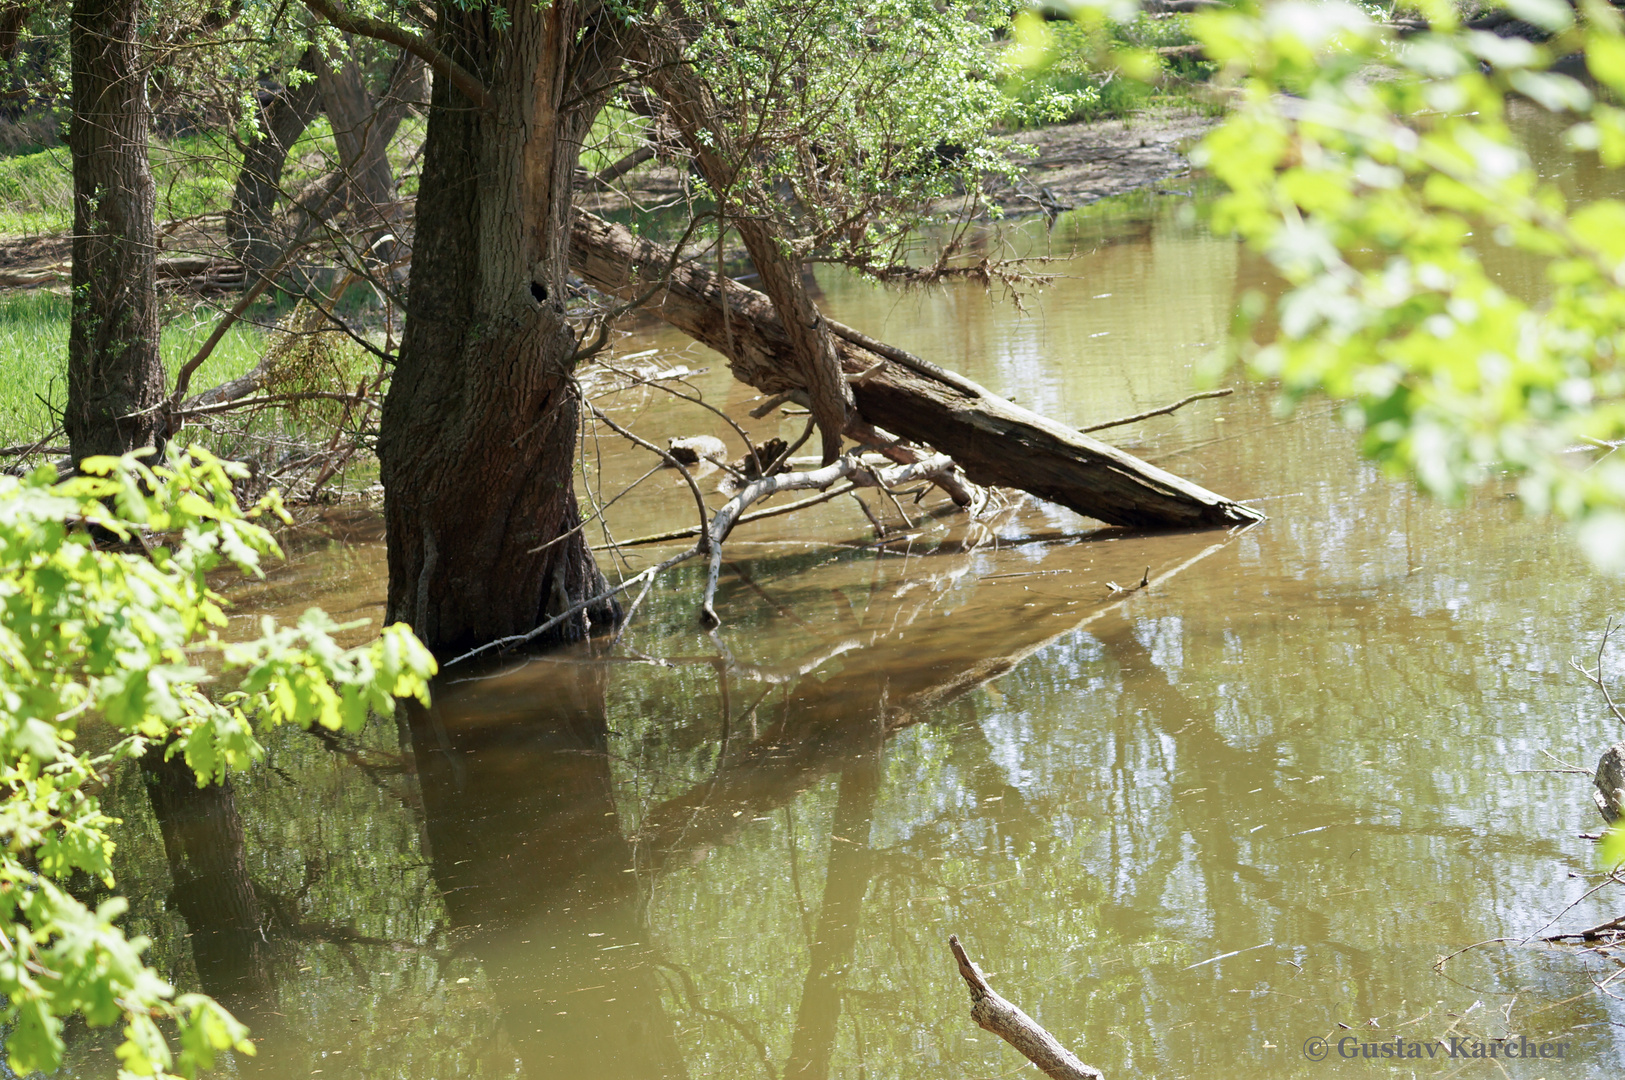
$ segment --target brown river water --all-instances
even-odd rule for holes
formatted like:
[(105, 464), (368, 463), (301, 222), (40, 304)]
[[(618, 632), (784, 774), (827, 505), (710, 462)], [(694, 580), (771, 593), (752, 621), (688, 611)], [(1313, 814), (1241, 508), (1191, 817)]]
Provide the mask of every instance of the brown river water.
[[(131, 926), (182, 988), (211, 992), (253, 1025), (260, 1052), (222, 1072), (275, 1077), (975, 1078), (1038, 1074), (974, 1024), (945, 939), (956, 932), (999, 990), (1110, 1078), (1404, 1076), (1616, 1077), (1625, 1072), (1625, 1008), (1594, 985), (1622, 970), (1614, 959), (1521, 942), (1550, 924), (1581, 929), (1625, 911), (1625, 890), (1603, 888), (1587, 832), (1599, 827), (1583, 768), (1622, 732), (1568, 661), (1593, 655), (1621, 588), (1588, 569), (1562, 526), (1524, 520), (1515, 501), (1489, 489), (1464, 508), (1441, 507), (1364, 463), (1326, 402), (1280, 418), (1267, 389), (1239, 384), (1238, 394), (1110, 434), (1116, 442), (1271, 516), (1245, 533), (1125, 534), (1031, 501), (972, 525), (936, 505), (869, 506), (903, 537), (881, 547), (852, 498), (740, 529), (728, 545), (715, 638), (697, 628), (697, 566), (663, 577), (618, 647), (447, 672), (429, 709), (343, 740), (279, 733), (264, 765), (220, 794), (157, 813), (136, 775), (113, 785)], [(1060, 420), (1081, 425), (1164, 404), (1189, 392), (1195, 367), (1225, 330), (1237, 295), (1264, 276), (1203, 226), (1178, 185), (1023, 226), (1016, 248), (1054, 253), (1061, 278), (1018, 310), (972, 286), (897, 295), (826, 275), (825, 303), (834, 316), (947, 365)], [(336, 513), (292, 538), (289, 564), (235, 594), (243, 620), (320, 605), (339, 618), (381, 618), (385, 559), (375, 518)], [(709, 369), (692, 383), (737, 417), (756, 400), (711, 354), (653, 326), (616, 344), (628, 363)], [(657, 473), (608, 511), (620, 539), (688, 524), (694, 505), (673, 474)], [(651, 440), (720, 430), (703, 412), (638, 388), (598, 399)], [(606, 431), (583, 448), (583, 480), (611, 494), (654, 463)], [(1511, 1038), (1562, 1044), (1561, 1060), (1450, 1059), (1451, 1040)], [(1441, 1040), (1433, 1060), (1342, 1060), (1344, 1045)], [(106, 1041), (80, 1033), (71, 1071), (111, 1075)], [(605, 568), (640, 570), (675, 547), (603, 552)], [(791, 418), (754, 425), (757, 436), (801, 430)], [(1305, 1056), (1312, 1038), (1330, 1039), (1327, 1061)]]

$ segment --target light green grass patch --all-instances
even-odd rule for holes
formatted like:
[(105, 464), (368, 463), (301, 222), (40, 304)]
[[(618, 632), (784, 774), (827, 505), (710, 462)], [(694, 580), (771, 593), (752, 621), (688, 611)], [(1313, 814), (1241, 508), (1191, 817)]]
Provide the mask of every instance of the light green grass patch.
[[(54, 425), (67, 396), (66, 362), (71, 303), (68, 295), (46, 291), (0, 293), (0, 445), (12, 445), (42, 438)], [(165, 312), (161, 349), (171, 386), (179, 367), (189, 359), (211, 332), (219, 312), (211, 305), (175, 305)], [(203, 366), (193, 377), (192, 389), (200, 390), (245, 373), (257, 363), (265, 347), (265, 334), (256, 328), (240, 324), (230, 329)]]

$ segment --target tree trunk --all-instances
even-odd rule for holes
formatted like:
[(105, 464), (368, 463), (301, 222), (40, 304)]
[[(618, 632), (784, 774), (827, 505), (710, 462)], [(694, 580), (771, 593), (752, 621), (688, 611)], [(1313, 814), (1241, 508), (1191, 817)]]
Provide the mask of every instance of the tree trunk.
[(411, 102), (413, 89), (420, 83), (426, 69), (421, 60), (404, 52), (392, 73), (390, 85), (383, 97), (375, 102), (365, 87), (360, 66), (350, 58), (335, 69), (325, 56), (317, 55), (317, 83), (322, 106), (329, 116), (339, 154), (345, 204), (369, 224), (392, 218), (396, 200), (395, 179), (386, 153)]
[[(279, 88), (261, 107), (259, 124), (263, 131), (245, 145), (243, 162), (235, 185), (227, 219), (227, 230), (233, 251), (249, 270), (251, 282), (276, 262), (287, 239), (277, 234), (274, 210), (281, 191), (281, 178), (290, 149), (322, 109), (316, 80), (307, 79), (299, 85)], [(313, 73), (317, 50), (309, 47), (298, 62), (299, 70)]]
[[(876, 342), (871, 348), (837, 334), (835, 345), (846, 373), (866, 375), (853, 386), (858, 414), (866, 421), (950, 455), (975, 483), (1017, 488), (1112, 525), (1160, 528), (1227, 525), (1260, 520), (1260, 514), (1079, 432), (1024, 409), (959, 377)], [(738, 379), (770, 394), (796, 389), (784, 360), (791, 348), (778, 315), (764, 295), (693, 265), (679, 262), (648, 310), (724, 355), (731, 339), (730, 368)], [(638, 297), (666, 274), (671, 252), (590, 214), (577, 213), (572, 232), (571, 267), (592, 286), (622, 298)], [(721, 296), (725, 287), (729, 314), (725, 331)]]
[[(588, 21), (579, 3), (557, 0), (548, 5), (513, 5), (505, 27), (491, 8), (442, 4), (437, 44), (485, 80), (496, 111), (477, 108), (445, 79), (435, 78), (418, 200), (414, 260), (402, 350), (384, 407), (379, 438), (389, 559), (388, 618), (407, 622), (443, 658), (532, 627), (606, 587), (580, 531), (572, 480), (580, 408), (572, 382), (577, 340), (564, 319), (572, 171), (603, 94), (582, 90), (609, 82), (605, 21)], [(618, 607), (607, 603), (555, 628), (548, 641), (575, 639), (618, 616)]]
[[(757, 206), (745, 205), (739, 214), (727, 213), (731, 202), (747, 197), (743, 153), (721, 119), (726, 112), (657, 24), (639, 37), (640, 57), (648, 67), (642, 79), (659, 94), (707, 184), (717, 193), (727, 221), (741, 236), (764, 292), (779, 317), (787, 347), (779, 356), (796, 375), (820, 430), (823, 464), (830, 464), (841, 452), (842, 439), (854, 397), (844, 378), (832, 334), (802, 280), (802, 263), (781, 249), (771, 224)], [(719, 350), (731, 360), (727, 327)]]
[(149, 109), (137, 35), (141, 16), (140, 0), (74, 0), (70, 31), (73, 91), (69, 137), (74, 183), (74, 235), (72, 243), (73, 307), (69, 341), (68, 400), (64, 418), (74, 464), (91, 455), (116, 454), (163, 443), (166, 422), (159, 409), (166, 393), (157, 322), (155, 188), (148, 157)]

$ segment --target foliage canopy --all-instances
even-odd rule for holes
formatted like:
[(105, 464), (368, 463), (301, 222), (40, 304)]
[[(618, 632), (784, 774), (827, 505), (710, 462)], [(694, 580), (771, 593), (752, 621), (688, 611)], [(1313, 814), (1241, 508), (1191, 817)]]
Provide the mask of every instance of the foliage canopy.
[[(1566, 191), (1538, 168), (1527, 143), (1541, 123), (1557, 123), (1572, 154), (1595, 155), (1610, 170), (1625, 164), (1625, 21), (1603, 0), (1509, 0), (1506, 11), (1538, 32), (1541, 42), (1465, 27), (1448, 0), (1423, 3), (1424, 23), (1396, 27), (1343, 0), (1288, 1), (1205, 13), (1191, 23), (1234, 101), (1229, 118), (1203, 143), (1199, 159), (1226, 188), (1216, 221), (1265, 256), (1286, 284), (1280, 295), (1248, 294), (1225, 363), (1240, 358), (1257, 374), (1278, 379), (1287, 405), (1316, 392), (1349, 401), (1344, 415), (1363, 432), (1365, 452), (1438, 496), (1451, 500), (1495, 474), (1511, 474), (1528, 509), (1577, 520), (1584, 550), (1602, 567), (1625, 571), (1625, 458), (1613, 451), (1625, 433), (1625, 200)], [(1538, 290), (1519, 292), (1495, 268), (1497, 249), (1511, 249), (1542, 261), (1546, 278)]]
[[(94, 1026), (123, 1023), (120, 1063), (132, 1075), (194, 1074), (227, 1047), (252, 1054), (243, 1026), (207, 997), (176, 992), (140, 960), (145, 941), (126, 938), (115, 922), (126, 904), (116, 897), (91, 910), (67, 890), (76, 875), (114, 885), (112, 820), (101, 811), (96, 793), (111, 769), (148, 751), (182, 755), (201, 783), (221, 781), (262, 754), (255, 728), (286, 723), (354, 731), (372, 711), (389, 715), (399, 695), (425, 700), (435, 661), (404, 626), (390, 626), (369, 646), (343, 650), (332, 639), (337, 626), (314, 609), (291, 628), (264, 621), (258, 638), (233, 643), (220, 638), (224, 603), (209, 579), (222, 566), (257, 575), (261, 556), (280, 553), (272, 535), (253, 518), (281, 512), (274, 496), (241, 513), (231, 483), (243, 470), (198, 451), (172, 451), (163, 464), (148, 466), (135, 457), (86, 459), (82, 474), (60, 484), (49, 466), (25, 478), (0, 476), (0, 778), (9, 792), (0, 810), (0, 970), (8, 1063), (16, 1072), (50, 1071), (62, 1063), (62, 1018), (78, 1013)], [(176, 1023), (180, 1052), (171, 1050), (158, 1021)]]

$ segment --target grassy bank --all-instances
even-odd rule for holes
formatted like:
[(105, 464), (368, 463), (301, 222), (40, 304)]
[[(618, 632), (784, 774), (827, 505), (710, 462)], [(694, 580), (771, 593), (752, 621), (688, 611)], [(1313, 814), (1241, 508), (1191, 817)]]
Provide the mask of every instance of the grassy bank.
[(1010, 129), (1028, 129), (1049, 124), (1126, 118), (1145, 108), (1166, 105), (1206, 108), (1210, 104), (1201, 90), (1213, 67), (1209, 62), (1186, 57), (1160, 56), (1161, 78), (1151, 83), (1129, 78), (1102, 66), (1101, 58), (1112, 50), (1125, 48), (1146, 51), (1192, 44), (1187, 15), (1151, 16), (1141, 14), (1131, 22), (1095, 28), (1071, 21), (1029, 21), (1018, 27), (1023, 46), (1017, 53), (1026, 61), (1011, 68), (999, 83), (1012, 105), (1004, 122)]
[[(55, 426), (67, 393), (66, 369), (70, 306), (67, 295), (44, 291), (0, 292), (0, 446), (38, 440)], [(172, 381), (178, 368), (190, 358), (212, 330), (217, 313), (210, 305), (176, 305), (165, 314), (161, 348), (166, 368)], [(239, 325), (230, 330), (192, 381), (198, 390), (228, 380), (251, 369), (265, 350), (265, 335), (256, 328)]]

